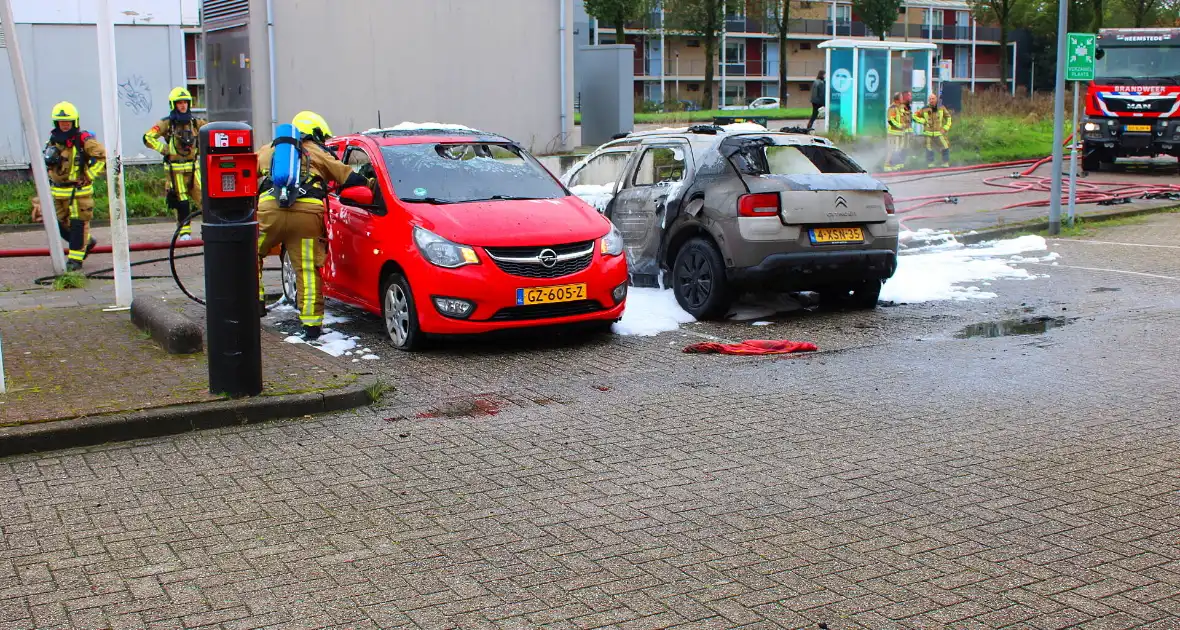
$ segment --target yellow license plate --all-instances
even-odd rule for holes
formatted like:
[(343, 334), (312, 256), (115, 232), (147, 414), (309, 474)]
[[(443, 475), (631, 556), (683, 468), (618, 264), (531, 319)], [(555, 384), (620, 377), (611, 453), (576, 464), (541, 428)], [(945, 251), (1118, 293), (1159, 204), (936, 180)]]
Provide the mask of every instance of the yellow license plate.
[(815, 228), (811, 230), (811, 243), (858, 243), (864, 241), (863, 231), (861, 227), (849, 227), (847, 228)]
[(1149, 125), (1126, 125), (1126, 131), (1133, 132), (1150, 132), (1153, 128)]
[(586, 284), (572, 284), (546, 287), (524, 288), (517, 288), (516, 305), (534, 305), (566, 302), (582, 300), (586, 299)]

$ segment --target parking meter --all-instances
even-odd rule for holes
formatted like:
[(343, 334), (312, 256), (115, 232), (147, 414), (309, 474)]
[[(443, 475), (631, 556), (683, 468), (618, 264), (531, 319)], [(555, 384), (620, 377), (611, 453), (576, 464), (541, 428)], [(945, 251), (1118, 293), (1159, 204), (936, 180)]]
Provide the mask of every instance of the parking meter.
[(199, 135), (205, 274), (207, 345), (210, 393), (234, 396), (255, 396), (262, 392), (260, 325), (258, 314), (257, 236), (258, 228), (256, 213), (257, 163), (250, 126), (234, 122), (212, 122), (201, 127)]

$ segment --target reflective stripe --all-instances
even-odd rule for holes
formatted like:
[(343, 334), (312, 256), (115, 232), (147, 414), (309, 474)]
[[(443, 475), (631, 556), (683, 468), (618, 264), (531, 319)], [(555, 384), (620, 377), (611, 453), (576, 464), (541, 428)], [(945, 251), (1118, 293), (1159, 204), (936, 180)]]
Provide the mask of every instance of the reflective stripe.
[(81, 262), (85, 257), (85, 251), (73, 250), (69, 250), (68, 257), (71, 260)]
[(105, 161), (99, 160), (92, 165), (87, 169), (87, 173), (90, 179), (95, 179), (101, 172), (105, 166)]
[(265, 300), (265, 291), (262, 274), (263, 266), (265, 258), (265, 252), (262, 252), (261, 248), (266, 236), (260, 233), (257, 243), (257, 247), (259, 256), (258, 275), (259, 298), (260, 302)]
[(185, 173), (194, 171), (196, 166), (195, 162), (189, 161), (187, 162), (169, 162), (169, 168), (173, 171), (179, 173)]
[(71, 187), (51, 187), (51, 194), (53, 198), (62, 199), (68, 199), (72, 197), (92, 195), (94, 190), (91, 184), (86, 186), (77, 188)]
[(79, 219), (80, 215), (78, 203), (75, 198), (70, 204), (69, 209), (69, 214), (71, 219)]
[(301, 239), (301, 250), (300, 271), (303, 276), (303, 305), (301, 309), (301, 321), (306, 325), (320, 325), (313, 320), (322, 321), (322, 316), (316, 316), (314, 312), (316, 301), (315, 270), (315, 239)]

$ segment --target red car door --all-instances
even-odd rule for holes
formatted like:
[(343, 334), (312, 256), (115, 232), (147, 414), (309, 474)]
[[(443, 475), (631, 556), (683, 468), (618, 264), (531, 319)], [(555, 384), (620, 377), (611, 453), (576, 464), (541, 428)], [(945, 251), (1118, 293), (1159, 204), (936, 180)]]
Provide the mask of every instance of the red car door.
[[(378, 304), (378, 286), (372, 266), (373, 252), (377, 245), (375, 217), (371, 209), (352, 206), (341, 201), (337, 195), (331, 195), (329, 199), (330, 243), (332, 271), (331, 276), (340, 299), (373, 310)], [(342, 160), (356, 172), (370, 179), (375, 177), (370, 157), (365, 147), (353, 140), (346, 149)]]

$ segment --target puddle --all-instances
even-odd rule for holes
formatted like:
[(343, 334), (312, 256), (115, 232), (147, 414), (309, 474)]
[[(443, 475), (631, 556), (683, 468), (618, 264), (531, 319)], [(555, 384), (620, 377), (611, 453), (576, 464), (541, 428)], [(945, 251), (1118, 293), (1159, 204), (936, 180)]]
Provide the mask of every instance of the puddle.
[(991, 338), (1007, 336), (1032, 335), (1042, 334), (1053, 328), (1063, 327), (1069, 323), (1069, 319), (1062, 317), (1037, 317), (1035, 318), (1013, 319), (979, 323), (970, 325), (962, 329), (955, 337), (960, 339), (975, 338)]
[(1096, 287), (1090, 290), (1091, 293), (1098, 293), (1117, 292), (1121, 289), (1111, 287)]

